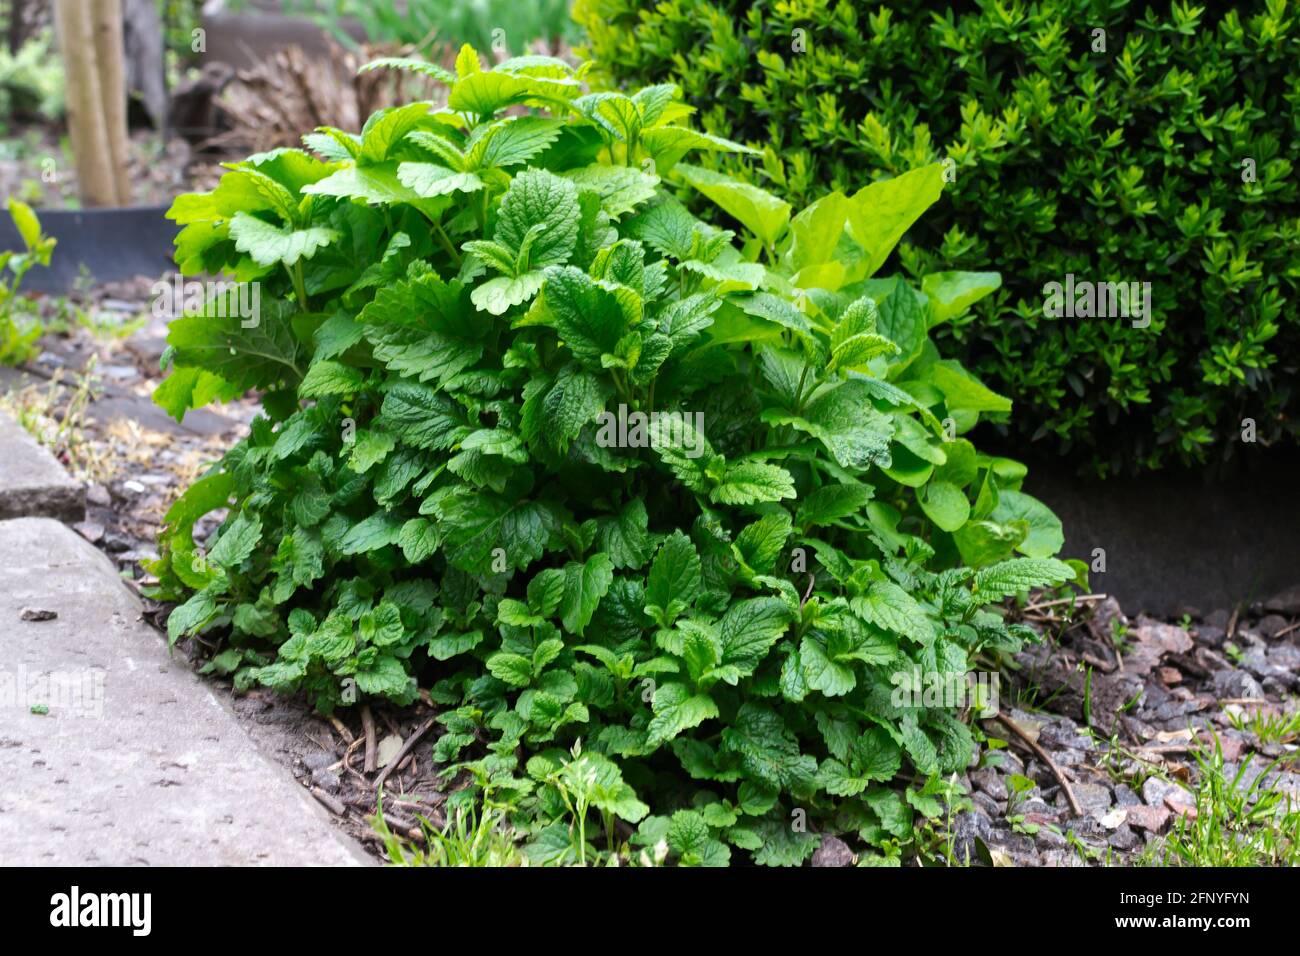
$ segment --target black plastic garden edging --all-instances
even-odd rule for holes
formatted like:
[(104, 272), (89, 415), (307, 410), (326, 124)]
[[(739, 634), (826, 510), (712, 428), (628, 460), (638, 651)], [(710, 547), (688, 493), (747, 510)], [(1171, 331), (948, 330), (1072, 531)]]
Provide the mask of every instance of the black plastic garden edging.
[[(58, 239), (49, 268), (34, 268), (24, 277), (22, 290), (59, 294), (72, 291), (77, 280), (85, 274), (95, 284), (130, 279), (139, 275), (156, 278), (176, 269), (171, 254), (177, 226), (165, 218), (166, 205), (79, 210), (55, 209), (36, 210), (44, 233)], [(22, 240), (12, 222), (5, 216), (0, 218), (0, 250), (23, 250)]]

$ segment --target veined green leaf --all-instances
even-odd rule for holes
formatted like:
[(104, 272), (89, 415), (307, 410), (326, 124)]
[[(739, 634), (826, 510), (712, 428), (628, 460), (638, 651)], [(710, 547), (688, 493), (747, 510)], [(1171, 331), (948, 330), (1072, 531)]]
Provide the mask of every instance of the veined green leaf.
[(716, 203), (748, 229), (766, 246), (773, 247), (790, 222), (791, 205), (759, 188), (707, 169), (678, 164), (676, 170), (688, 183)]

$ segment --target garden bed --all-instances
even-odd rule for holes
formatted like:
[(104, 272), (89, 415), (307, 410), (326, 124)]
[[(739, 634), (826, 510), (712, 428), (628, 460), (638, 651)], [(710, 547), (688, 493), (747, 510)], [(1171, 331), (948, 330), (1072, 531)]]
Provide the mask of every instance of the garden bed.
[[(1194, 754), (1222, 747), (1222, 775), (1230, 781), (1246, 765), (1238, 790), (1245, 795), (1261, 769), (1277, 760), (1259, 790), (1300, 798), (1295, 758), (1300, 725), (1293, 696), (1300, 690), (1300, 597), (1291, 591), (1237, 606), (1230, 602), (1163, 618), (1125, 615), (1114, 599), (1083, 600), (1073, 614), (1063, 605), (1027, 609), (1021, 616), (1044, 640), (1019, 655), (1000, 687), (1001, 712), (1035, 742), (1027, 744), (999, 718), (979, 722), (994, 744), (957, 780), (970, 794), (953, 800), (926, 831), (926, 857), (936, 862), (1031, 866), (1095, 865), (1160, 862), (1172, 834), (1174, 846), (1198, 838), (1194, 814), (1247, 814), (1258, 794), (1238, 805), (1215, 793)], [(150, 318), (125, 337), (98, 337), (85, 327), (44, 340), (42, 356), (22, 382), (10, 377), (8, 406), (53, 423), (83, 387), (88, 391), (78, 430), (61, 445), (63, 461), (89, 483), (87, 517), (75, 529), (107, 554), (137, 589), (152, 579), (141, 563), (156, 557), (156, 539), (171, 500), (232, 441), (245, 433), (255, 406), (248, 400), (188, 416), (180, 427), (147, 400), (161, 377), (157, 364), (168, 315)], [(466, 781), (443, 779), (429, 756), (438, 709), (425, 695), (408, 709), (375, 704), (366, 719), (352, 708), (326, 720), (302, 700), (255, 689), (231, 695), (231, 708), (262, 750), (290, 770), (347, 833), (387, 860), (387, 845), (375, 828), (381, 761), (411, 742), (384, 781), (384, 817), (392, 836), (416, 848), (426, 841), (421, 816), (440, 829), (447, 821), (446, 796)], [(126, 318), (145, 313), (151, 299), (148, 280), (102, 287), (79, 306), (93, 314)], [(829, 835), (813, 858), (814, 865), (844, 865), (857, 859), (846, 843)], [(201, 639), (184, 639), (177, 650), (197, 668), (205, 668), (211, 652)], [(149, 601), (149, 618), (162, 632), (169, 607)], [(1185, 583), (1174, 593), (1185, 606), (1201, 591)], [(222, 515), (214, 513), (197, 533), (216, 527)], [(1081, 812), (1073, 812), (1062, 776)], [(92, 385), (79, 381), (89, 368)]]
[[(483, 51), (442, 41), (448, 9), (411, 6), (410, 24), (352, 7), (369, 38), (400, 45), (359, 72), (366, 52), (303, 45), (258, 58), (249, 70), (209, 61), (177, 92), (173, 125), (199, 149), (237, 151), (216, 168), (191, 149), (126, 143), (112, 6), (59, 4), (57, 22), (85, 58), (66, 58), (72, 129), (87, 203), (122, 204), (131, 198), (130, 167), (147, 177), (148, 206), (86, 212), (58, 209), (67, 179), (48, 175), (53, 145), (34, 137), (1, 172), (30, 197), (53, 197), (38, 221), (20, 200), (3, 262), (0, 409), (49, 448), (81, 484), (64, 483), (67, 526), (21, 511), (4, 525), (11, 554), (46, 531), (96, 568), (124, 641), (135, 643), (113, 660), (116, 629), (94, 647), (108, 672), (138, 672), (139, 644), (206, 678), (187, 711), (219, 698), (280, 770), (280, 815), (304, 810), (366, 844), (373, 855), (412, 865), (1106, 866), (1280, 864), (1300, 861), (1300, 512), (1285, 478), (1296, 456), (1259, 450), (1253, 418), (1239, 449), (1229, 391), (1202, 405), (1185, 389), (1199, 344), (1157, 324), (1096, 326), (1134, 352), (1105, 350), (1109, 389), (1091, 370), (1062, 371), (1081, 400), (1074, 427), (1103, 419), (1132, 443), (1063, 434), (1059, 399), (1040, 370), (1042, 408), (1024, 401), (1024, 389), (981, 380), (978, 351), (962, 350), (1024, 271), (953, 271), (963, 233), (926, 210), (961, 208), (971, 197), (964, 168), (918, 148), (850, 186), (841, 156), (783, 160), (722, 109), (698, 114), (679, 82), (616, 90), (598, 85), (612, 64), (577, 64), (569, 54), (510, 56), (492, 23), (462, 21), (462, 34), (493, 27)], [(1259, 442), (1274, 447), (1287, 426), (1271, 353), (1217, 356), (1259, 402)], [(23, 661), (42, 664), (36, 624), (63, 642), (43, 650), (76, 653), (68, 639), (97, 602), (22, 608)], [(1122, 473), (1201, 460), (1217, 439), (1230, 465), (1084, 483), (1077, 466)], [(1289, 280), (1233, 286), (1208, 309), (1256, 295), (1260, 312), (1256, 347)], [(1169, 394), (1115, 388), (1144, 353)], [(621, 27), (578, 3), (598, 48), (624, 43)], [(1087, 460), (1034, 462), (1039, 439), (1074, 443)], [(54, 485), (59, 468), (10, 428)], [(698, 2), (726, 30), (729, 4)], [(56, 747), (60, 725), (24, 724)], [(236, 21), (207, 24), (239, 46)], [(1031, 330), (1036, 306), (1000, 332)], [(910, 242), (940, 227), (943, 249)], [(26, 566), (24, 581), (71, 563)]]

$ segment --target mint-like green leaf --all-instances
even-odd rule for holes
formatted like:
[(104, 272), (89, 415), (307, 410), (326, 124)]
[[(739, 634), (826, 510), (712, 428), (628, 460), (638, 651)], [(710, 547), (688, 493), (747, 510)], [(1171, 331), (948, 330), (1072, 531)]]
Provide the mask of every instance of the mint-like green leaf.
[(349, 555), (373, 551), (397, 542), (399, 539), (403, 523), (399, 518), (381, 510), (350, 528), (344, 535), (339, 544), (339, 549), (342, 554)]
[(580, 216), (576, 187), (572, 183), (545, 170), (531, 169), (520, 173), (513, 179), (499, 206), (495, 241), (518, 254), (531, 228), (538, 225), (545, 227), (540, 233), (535, 233), (528, 251), (528, 266), (532, 271), (566, 263), (576, 246)]
[(828, 485), (816, 490), (801, 500), (796, 515), (796, 522), (805, 529), (827, 524), (861, 512), (873, 496), (873, 489), (867, 485)]
[(745, 461), (728, 465), (723, 478), (709, 495), (716, 502), (731, 505), (747, 505), (765, 502), (772, 502), (795, 497), (794, 480), (786, 470), (778, 466), (762, 462)]
[(648, 726), (648, 744), (653, 747), (672, 739), (681, 733), (719, 715), (715, 702), (707, 694), (693, 693), (686, 685), (678, 683), (664, 683), (655, 689), (652, 708), (655, 713)]
[(1075, 578), (1074, 572), (1066, 563), (1050, 558), (1014, 558), (980, 570), (975, 573), (973, 585), (976, 596), (981, 603), (989, 603), (1033, 589), (1062, 584)]
[(268, 266), (280, 263), (293, 267), (299, 260), (312, 258), (318, 250), (339, 239), (339, 234), (336, 230), (324, 227), (312, 227), (301, 229), (270, 224), (248, 213), (241, 212), (236, 214), (230, 225), (230, 234), (238, 251), (249, 254), (259, 265)]
[(920, 604), (897, 584), (889, 581), (872, 582), (866, 594), (852, 601), (853, 611), (866, 621), (892, 633), (901, 635), (928, 647), (933, 641), (935, 636), (935, 626)]
[(935, 326), (961, 315), (973, 304), (1001, 287), (1001, 275), (994, 272), (970, 272), (950, 271), (928, 274), (921, 279), (921, 290), (930, 299), (931, 311), (930, 327)]
[(360, 389), (365, 379), (360, 369), (338, 362), (330, 361), (319, 361), (311, 366), (299, 386), (299, 395), (304, 398), (355, 393)]
[(382, 404), (381, 419), (387, 430), (401, 441), (414, 447), (432, 449), (448, 449), (471, 432), (461, 409), (442, 393), (427, 386), (402, 381), (390, 389)]
[(648, 530), (648, 517), (644, 502), (634, 498), (617, 515), (598, 519), (597, 526), (596, 547), (608, 554), (614, 567), (618, 569), (639, 569), (649, 560), (652, 544)]
[(931, 481), (925, 485), (920, 500), (921, 508), (934, 524), (943, 531), (954, 532), (967, 522), (970, 514), (970, 504), (965, 494), (953, 484), (942, 481)]
[(997, 505), (990, 516), (992, 520), (1003, 523), (1022, 521), (1028, 526), (1028, 535), (1015, 547), (1019, 552), (1031, 558), (1049, 558), (1057, 554), (1064, 545), (1064, 535), (1061, 521), (1046, 505), (1029, 495), (1008, 489), (999, 491)]
[(459, 192), (472, 193), (485, 188), (485, 184), (479, 176), (471, 172), (459, 172), (434, 163), (414, 162), (403, 162), (398, 166), (396, 175), (399, 182), (422, 198), (431, 198)]
[(241, 512), (231, 523), (226, 526), (217, 542), (208, 554), (208, 558), (211, 562), (224, 568), (234, 568), (252, 555), (262, 536), (262, 522), (259, 516)]
[(607, 554), (597, 553), (582, 563), (571, 563), (565, 567), (565, 588), (558, 610), (565, 630), (581, 637), (600, 602), (608, 591), (613, 580), (614, 564)]

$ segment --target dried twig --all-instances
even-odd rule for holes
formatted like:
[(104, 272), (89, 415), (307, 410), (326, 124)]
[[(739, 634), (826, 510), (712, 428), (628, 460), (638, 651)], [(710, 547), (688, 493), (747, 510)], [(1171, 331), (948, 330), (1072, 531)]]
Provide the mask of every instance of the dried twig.
[(362, 745), (363, 741), (360, 739), (355, 739), (347, 748), (341, 760), (330, 766), (330, 770), (344, 769), (350, 774), (364, 781), (365, 777), (351, 765), (351, 758), (356, 749)]
[(365, 773), (369, 774), (374, 773), (378, 769), (377, 762), (377, 755), (376, 734), (374, 720), (369, 705), (363, 705), (360, 712), (364, 731), (366, 749), (363, 767)]
[(1000, 714), (995, 718), (1002, 723), (1047, 766), (1060, 785), (1072, 812), (1075, 817), (1081, 817), (1083, 812), (1064, 774), (1043, 748), (1022, 728), (1007, 716)]
[(1081, 660), (1105, 674), (1109, 674), (1113, 672), (1117, 669), (1117, 665), (1103, 660), (1091, 654), (1085, 652), (1081, 654)]
[(313, 797), (335, 815), (340, 816), (345, 816), (347, 811), (345, 806), (336, 798), (317, 787), (313, 787), (309, 789)]
[(332, 726), (335, 730), (344, 740), (346, 744), (351, 745), (354, 741), (354, 736), (348, 728), (342, 722), (337, 715), (330, 715), (329, 720)]
[(1296, 621), (1273, 635), (1274, 639), (1285, 636), (1300, 628), (1300, 621)]
[(1107, 598), (1107, 594), (1091, 594), (1074, 597), (1065, 598), (1044, 602), (1027, 605), (1022, 611), (1026, 612), (1034, 611), (1055, 606), (1069, 604), (1081, 604), (1104, 600)]
[(401, 747), (380, 773), (375, 782), (376, 789), (382, 787), (390, 773), (394, 771), (421, 738), (430, 730), (436, 719), (435, 717), (430, 717), (423, 722), (404, 742)]

